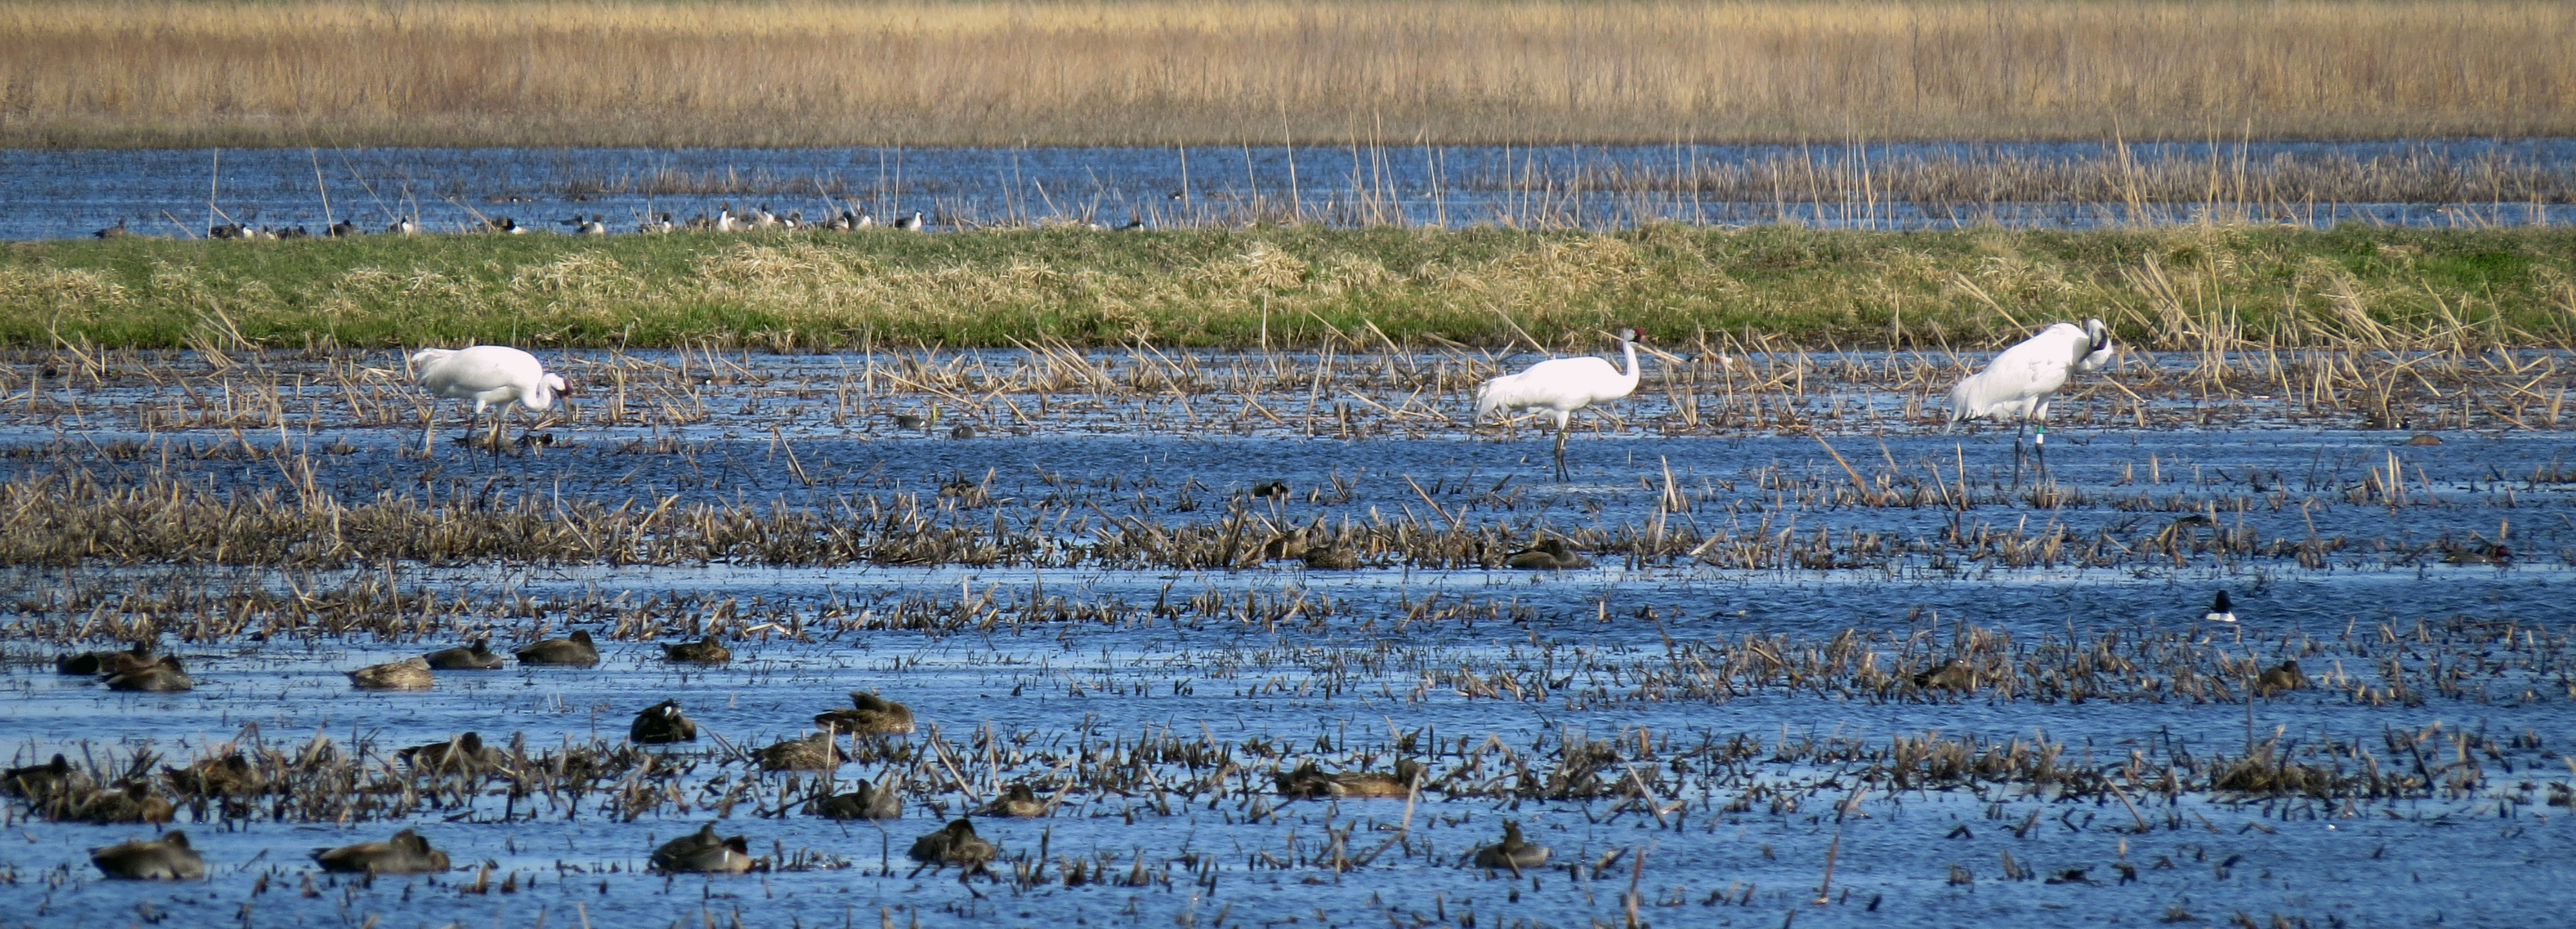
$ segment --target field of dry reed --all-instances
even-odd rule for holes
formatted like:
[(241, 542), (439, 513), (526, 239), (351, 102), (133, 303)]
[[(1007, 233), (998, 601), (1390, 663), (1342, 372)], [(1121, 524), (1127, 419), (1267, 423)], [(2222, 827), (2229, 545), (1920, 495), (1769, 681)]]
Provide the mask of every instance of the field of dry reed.
[(135, 2), (0, 1), (0, 144), (15, 146), (473, 144), (731, 145), (900, 144), (1138, 144), (1419, 139), (1436, 143), (1896, 138), (2190, 138), (2568, 134), (2576, 131), (2576, 6), (2521, 0), (2342, 2), (1782, 2), (1484, 3), (1461, 0), (1002, 2), (917, 0), (664, 3), (635, 0)]

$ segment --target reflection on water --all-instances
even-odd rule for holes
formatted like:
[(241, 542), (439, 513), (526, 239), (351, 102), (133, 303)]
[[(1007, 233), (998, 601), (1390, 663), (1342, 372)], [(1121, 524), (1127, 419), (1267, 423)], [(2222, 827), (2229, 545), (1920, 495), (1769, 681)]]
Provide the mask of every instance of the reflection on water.
[(1282, 221), (1375, 224), (1621, 227), (1656, 221), (1720, 224), (1796, 222), (1829, 227), (1900, 229), (1985, 224), (2046, 228), (2215, 219), (2326, 225), (2347, 221), (2433, 226), (2563, 223), (2576, 219), (2576, 139), (2142, 145), (1901, 143), (1860, 146), (1590, 146), (1077, 148), (84, 150), (8, 151), (0, 159), (0, 239), (80, 236), (122, 220), (136, 233), (181, 236), (227, 222), (322, 231), (330, 220), (346, 220), (371, 233), (409, 216), (431, 231), (456, 231), (504, 216), (540, 232), (575, 231), (570, 221), (597, 215), (610, 231), (627, 232), (667, 212), (678, 222), (759, 208), (816, 222), (845, 212), (887, 222), (920, 210), (934, 229), (1047, 222), (1164, 226)]

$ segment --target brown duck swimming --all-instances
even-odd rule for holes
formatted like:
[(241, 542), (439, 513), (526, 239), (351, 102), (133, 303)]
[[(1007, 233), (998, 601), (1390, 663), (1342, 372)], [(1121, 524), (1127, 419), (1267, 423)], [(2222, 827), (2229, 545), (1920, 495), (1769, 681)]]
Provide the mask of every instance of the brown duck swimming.
[(851, 792), (817, 799), (808, 803), (806, 809), (809, 813), (831, 819), (860, 819), (883, 820), (900, 818), (902, 805), (898, 784), (890, 782), (872, 786), (869, 781), (859, 780)]
[(649, 862), (651, 869), (665, 873), (742, 873), (751, 869), (754, 863), (747, 850), (747, 842), (744, 836), (738, 835), (728, 838), (716, 837), (714, 823), (710, 822), (695, 833), (666, 842), (652, 853)]
[(699, 642), (667, 643), (662, 645), (665, 660), (674, 662), (708, 664), (721, 664), (731, 661), (731, 652), (716, 635), (709, 635)]
[(1310, 760), (1292, 771), (1275, 775), (1280, 794), (1289, 796), (1315, 798), (1332, 797), (1404, 797), (1409, 795), (1415, 782), (1428, 769), (1421, 763), (1408, 758), (1396, 761), (1393, 774), (1366, 771), (1326, 774)]
[(430, 666), (424, 657), (413, 657), (402, 661), (380, 664), (345, 673), (353, 688), (363, 690), (392, 690), (411, 691), (432, 689), (435, 681)]
[(1550, 537), (1539, 540), (1530, 547), (1507, 555), (1504, 562), (1507, 567), (1524, 570), (1571, 570), (1591, 567), (1592, 561), (1561, 539)]
[(99, 824), (166, 823), (173, 819), (174, 805), (154, 791), (146, 781), (128, 781), (120, 787), (103, 788), (93, 792), (71, 809), (68, 819)]
[(1972, 668), (1957, 658), (1946, 658), (1934, 667), (1914, 674), (1910, 680), (1917, 688), (1959, 691), (1974, 691), (1976, 687), (1976, 677)]
[(814, 722), (819, 726), (829, 726), (836, 732), (858, 734), (900, 734), (915, 731), (913, 712), (905, 705), (884, 699), (872, 693), (850, 692), (853, 708), (828, 711), (814, 716)]
[(1011, 784), (1003, 794), (975, 811), (976, 815), (1034, 818), (1046, 816), (1052, 804), (1035, 796), (1032, 788), (1025, 784)]
[(122, 651), (92, 651), (67, 654), (57, 658), (57, 672), (64, 674), (89, 675), (104, 675), (150, 665), (150, 645), (146, 642), (136, 642), (129, 649)]
[(2258, 695), (2269, 696), (2286, 691), (2307, 688), (2308, 682), (2295, 660), (2286, 660), (2279, 665), (2262, 670), (2256, 682), (2255, 690)]
[(56, 753), (48, 764), (9, 769), (0, 773), (0, 792), (39, 802), (73, 786), (74, 771), (63, 754)]
[(676, 700), (667, 700), (639, 712), (630, 726), (629, 739), (638, 744), (666, 744), (685, 741), (695, 741), (697, 737), (697, 725), (683, 714)]
[(311, 856), (325, 871), (391, 875), (444, 872), (449, 869), (450, 859), (444, 852), (434, 849), (425, 839), (409, 828), (396, 833), (386, 841), (359, 843), (333, 848), (315, 848)]
[(834, 771), (847, 760), (847, 755), (838, 748), (834, 734), (821, 731), (803, 739), (783, 741), (754, 752), (754, 756), (765, 770)]
[(488, 639), (478, 639), (466, 647), (454, 647), (429, 653), (422, 657), (429, 667), (435, 670), (496, 670), (504, 667), (504, 657), (488, 648)]
[(117, 674), (106, 679), (106, 686), (113, 690), (147, 692), (181, 692), (193, 689), (193, 681), (184, 670), (175, 656), (162, 655), (150, 666)]
[(1489, 870), (1511, 870), (1516, 876), (1523, 870), (1544, 866), (1551, 853), (1547, 847), (1528, 844), (1524, 839), (1518, 821), (1505, 820), (1502, 842), (1478, 849), (1473, 860), (1475, 866)]
[(397, 758), (410, 764), (414, 770), (451, 770), (474, 771), (497, 766), (501, 757), (497, 750), (485, 744), (477, 732), (467, 731), (446, 741), (423, 744), (402, 749), (396, 752)]
[(565, 638), (543, 640), (517, 650), (514, 654), (523, 665), (593, 666), (598, 663), (599, 657), (587, 630), (574, 630)]
[(157, 840), (132, 840), (92, 850), (91, 860), (107, 877), (119, 879), (161, 880), (199, 880), (206, 874), (202, 857), (192, 849), (182, 830), (170, 830)]
[(946, 827), (918, 838), (908, 851), (908, 856), (922, 864), (912, 872), (915, 876), (925, 867), (943, 868), (955, 864), (966, 870), (961, 876), (984, 870), (985, 864), (997, 856), (998, 850), (993, 844), (977, 836), (971, 822), (962, 818), (951, 822)]
[(233, 752), (219, 758), (203, 758), (186, 767), (163, 766), (164, 775), (174, 789), (184, 796), (212, 799), (247, 797), (257, 793), (265, 787), (265, 778), (241, 752)]

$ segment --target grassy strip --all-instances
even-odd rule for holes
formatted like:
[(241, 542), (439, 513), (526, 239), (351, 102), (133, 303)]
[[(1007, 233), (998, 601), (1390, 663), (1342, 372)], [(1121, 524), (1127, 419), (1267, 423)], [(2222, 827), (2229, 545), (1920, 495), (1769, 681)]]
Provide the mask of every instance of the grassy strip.
[(2171, 348), (2270, 344), (2395, 346), (2568, 345), (2576, 331), (2576, 229), (2461, 230), (2189, 226), (2098, 232), (1851, 232), (1772, 227), (1727, 230), (1661, 226), (1621, 232), (1288, 228), (1121, 233), (1060, 229), (954, 233), (374, 236), (343, 240), (224, 242), (140, 238), (19, 243), (0, 251), (0, 344), (166, 347), (206, 344), (403, 346), (487, 342), (576, 347), (708, 344), (789, 350), (875, 343), (995, 346), (1042, 338), (1097, 345), (1140, 339), (1187, 345), (1309, 344), (1337, 335), (1502, 344), (1519, 328), (1546, 342), (1588, 345), (1602, 327), (1627, 321), (1667, 339), (1706, 334), (1778, 336), (1806, 345), (1942, 344), (2013, 336), (2047, 320), (2103, 316), (2137, 345)]

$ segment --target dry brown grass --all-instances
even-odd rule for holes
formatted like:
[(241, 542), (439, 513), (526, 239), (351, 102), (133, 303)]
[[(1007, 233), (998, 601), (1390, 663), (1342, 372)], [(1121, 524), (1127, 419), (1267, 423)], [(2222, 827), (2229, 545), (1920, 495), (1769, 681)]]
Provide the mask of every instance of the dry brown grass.
[(249, 3), (0, 1), (0, 143), (20, 145), (473, 143), (644, 144), (1016, 143), (1061, 144), (1429, 138), (1435, 141), (1632, 141), (1929, 137), (2040, 138), (2576, 133), (2576, 6), (2520, 0), (2349, 2), (1628, 3), (1152, 0), (1036, 3), (922, 0), (663, 3), (288, 0)]

